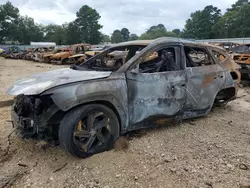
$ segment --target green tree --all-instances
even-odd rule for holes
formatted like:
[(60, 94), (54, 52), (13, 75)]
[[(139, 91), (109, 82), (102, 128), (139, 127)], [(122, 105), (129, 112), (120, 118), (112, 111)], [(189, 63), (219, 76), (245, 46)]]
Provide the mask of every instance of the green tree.
[(34, 19), (27, 16), (20, 16), (17, 23), (16, 28), (18, 32), (18, 34), (15, 38), (21, 43), (24, 44), (30, 44), (31, 40), (32, 41), (36, 42), (43, 41), (43, 26), (41, 25), (36, 24), (34, 21)]
[(54, 42), (58, 45), (60, 45), (64, 44), (66, 35), (66, 28), (62, 25), (48, 24), (50, 25), (47, 25), (44, 29), (45, 34), (44, 41), (53, 42)]
[(233, 37), (249, 37), (250, 35), (250, 1), (249, 3), (242, 5), (237, 13), (236, 18), (233, 23), (234, 29), (235, 27), (235, 32)]
[(226, 10), (228, 11), (239, 11), (242, 6), (249, 4), (249, 0), (238, 0), (236, 3), (231, 6), (232, 7)]
[(81, 33), (79, 28), (77, 24), (73, 21), (74, 22), (70, 22), (67, 26), (65, 33), (65, 44), (71, 45), (69, 44), (75, 44), (80, 42)]
[(103, 37), (102, 42), (107, 42), (105, 43), (111, 42), (110, 36), (105, 34), (103, 34), (102, 39)]
[(18, 25), (19, 12), (18, 8), (14, 7), (9, 0), (5, 4), (1, 5), (0, 6), (0, 42), (2, 42), (5, 40), (16, 40), (16, 39), (18, 36), (17, 23)]
[(128, 41), (130, 36), (130, 33), (128, 29), (127, 28), (123, 28), (122, 30), (121, 28), (121, 34), (123, 38), (123, 41)]
[(163, 24), (159, 24), (156, 26), (152, 26), (148, 29), (146, 33), (149, 33), (157, 29), (162, 30), (160, 31), (165, 31), (166, 32), (167, 31), (164, 25)]
[(239, 37), (249, 37), (250, 35), (250, 2), (247, 1), (249, 0), (239, 0), (234, 4), (233, 4), (231, 8), (227, 9), (227, 12), (220, 18), (218, 22), (215, 26), (215, 31), (217, 31), (217, 34), (218, 38), (222, 38)]
[(182, 35), (181, 34), (181, 30), (179, 29), (175, 29), (171, 31), (176, 34), (178, 36)]
[(121, 33), (121, 31), (117, 29), (117, 30), (114, 31), (111, 37), (111, 42), (114, 43), (119, 43), (124, 41), (123, 36)]
[(208, 6), (207, 6), (202, 10), (197, 11), (191, 14), (191, 16), (186, 22), (185, 28), (184, 31), (183, 36), (187, 38), (204, 39), (214, 38), (216, 37), (216, 33), (214, 29), (214, 25), (218, 22), (221, 16), (221, 10), (216, 7), (210, 5)]
[(96, 44), (100, 43), (102, 39), (102, 35), (100, 31), (99, 31), (102, 27), (103, 26), (98, 23), (100, 16), (96, 10), (94, 9), (93, 9), (87, 5), (83, 5), (76, 14), (77, 17), (75, 21), (74, 20), (75, 24), (78, 28), (77, 30), (80, 32), (80, 41), (92, 44)]
[(144, 33), (139, 37), (139, 39), (146, 40), (154, 39), (162, 37), (177, 37), (177, 35), (176, 34), (172, 32), (168, 32), (163, 24), (158, 24), (157, 26), (153, 26), (151, 27)]
[(129, 39), (129, 41), (137, 40), (139, 38), (136, 34), (132, 33), (131, 32)]

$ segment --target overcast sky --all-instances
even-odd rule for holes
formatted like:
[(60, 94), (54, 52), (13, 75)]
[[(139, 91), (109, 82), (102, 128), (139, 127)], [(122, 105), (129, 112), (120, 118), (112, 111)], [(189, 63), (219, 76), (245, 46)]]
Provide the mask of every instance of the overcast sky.
[[(111, 34), (116, 29), (120, 29), (127, 26), (131, 33), (141, 34), (152, 25), (156, 25), (160, 23), (164, 24), (168, 31), (177, 28), (183, 29), (185, 22), (189, 17), (192, 12), (202, 9), (209, 4), (216, 6), (224, 12), (232, 4), (236, 2), (236, 0), (163, 0), (114, 0), (110, 1), (106, 0), (10, 0), (14, 6), (18, 7), (21, 15), (27, 15), (34, 18), (36, 22), (45, 24), (52, 23), (60, 24), (71, 21), (75, 19), (75, 14), (81, 6), (86, 4), (93, 8), (95, 8), (101, 16), (100, 22), (103, 26), (102, 31), (107, 34)], [(0, 0), (0, 4), (6, 3), (6, 0)]]

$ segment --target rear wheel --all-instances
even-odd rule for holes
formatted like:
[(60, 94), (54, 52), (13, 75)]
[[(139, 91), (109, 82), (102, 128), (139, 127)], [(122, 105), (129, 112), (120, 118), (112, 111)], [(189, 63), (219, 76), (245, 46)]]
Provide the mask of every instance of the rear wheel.
[(62, 65), (66, 65), (69, 64), (69, 60), (70, 59), (66, 58), (61, 61), (62, 63)]
[(236, 89), (233, 87), (229, 88), (227, 88), (222, 90), (219, 92), (218, 93), (215, 99), (214, 103), (214, 107), (220, 107), (224, 106), (231, 100), (235, 97), (236, 93)]
[(95, 104), (91, 104), (85, 106), (79, 107), (69, 112), (63, 119), (60, 125), (59, 130), (59, 139), (60, 143), (64, 149), (70, 153), (75, 156), (84, 158), (92, 155), (97, 153), (112, 149), (116, 140), (119, 136), (119, 122), (116, 115), (112, 110), (107, 107), (103, 105)]

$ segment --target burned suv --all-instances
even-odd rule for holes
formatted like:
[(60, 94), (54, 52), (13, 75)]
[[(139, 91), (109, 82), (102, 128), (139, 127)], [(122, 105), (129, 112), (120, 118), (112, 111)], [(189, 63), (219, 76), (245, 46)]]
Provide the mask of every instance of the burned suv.
[[(168, 38), (160, 38), (153, 41), (134, 41), (122, 43), (110, 48), (91, 58), (82, 64), (38, 74), (16, 82), (7, 92), (11, 95), (15, 95), (12, 113), (13, 124), (18, 127), (21, 135), (25, 138), (41, 139), (49, 141), (57, 139), (65, 150), (78, 157), (87, 157), (96, 153), (111, 149), (120, 135), (133, 130), (155, 126), (162, 120), (176, 119), (180, 120), (206, 115), (214, 105), (223, 105), (236, 98), (237, 90), (240, 79), (239, 67), (223, 49), (205, 44), (198, 44), (178, 39)], [(108, 63), (107, 57), (114, 51), (125, 51), (124, 63)]]

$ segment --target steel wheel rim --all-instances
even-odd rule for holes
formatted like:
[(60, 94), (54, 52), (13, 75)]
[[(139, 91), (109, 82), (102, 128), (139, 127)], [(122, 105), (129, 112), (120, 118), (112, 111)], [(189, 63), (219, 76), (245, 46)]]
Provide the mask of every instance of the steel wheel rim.
[(83, 152), (92, 153), (99, 147), (100, 147), (105, 144), (108, 140), (111, 134), (110, 123), (110, 118), (104, 113), (100, 111), (92, 111), (88, 113), (78, 121), (73, 134), (73, 140), (77, 148)]

